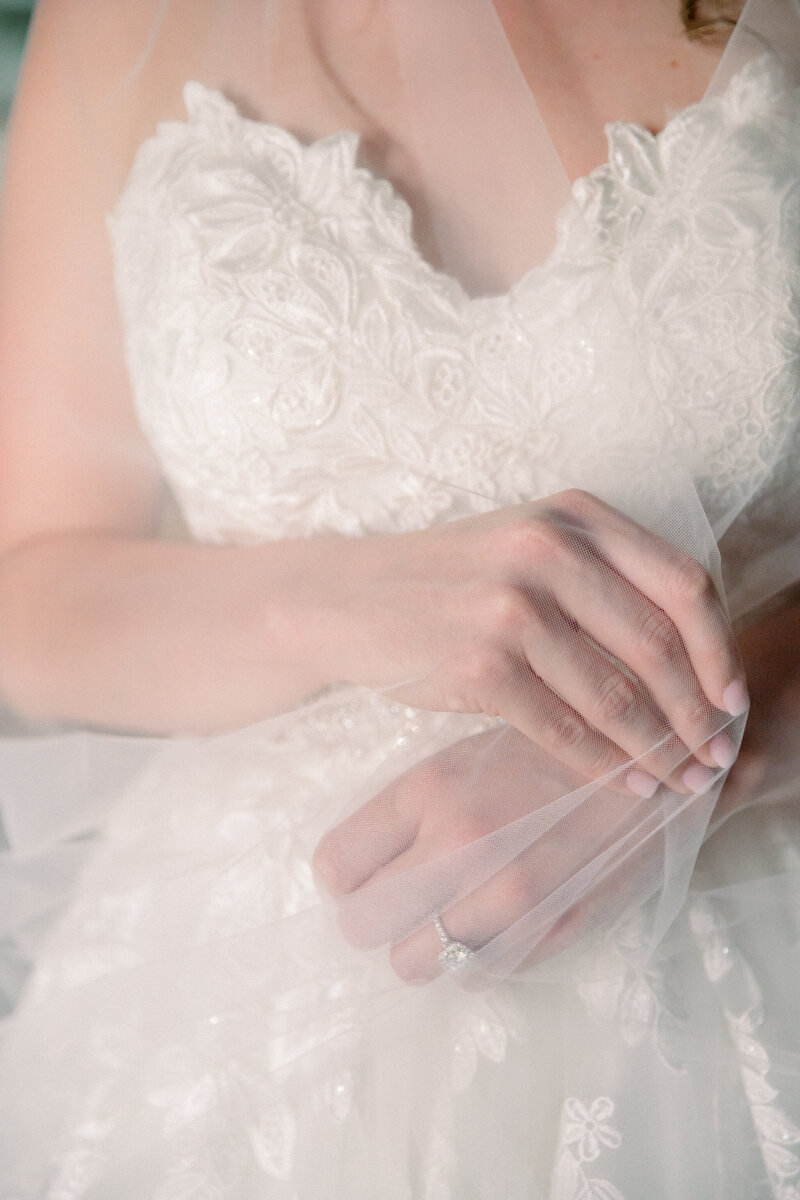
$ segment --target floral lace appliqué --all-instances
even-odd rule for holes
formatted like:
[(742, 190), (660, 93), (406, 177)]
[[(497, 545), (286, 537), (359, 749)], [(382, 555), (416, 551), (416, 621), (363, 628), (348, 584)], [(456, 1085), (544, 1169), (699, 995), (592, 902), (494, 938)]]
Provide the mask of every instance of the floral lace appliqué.
[(587, 1167), (598, 1159), (604, 1151), (618, 1149), (622, 1143), (622, 1137), (612, 1121), (616, 1107), (610, 1098), (603, 1096), (588, 1104), (575, 1097), (567, 1099), (563, 1108), (559, 1151), (550, 1195), (552, 1200), (625, 1200), (621, 1192), (608, 1180), (590, 1176)]
[(694, 902), (690, 912), (691, 928), (702, 950), (707, 977), (715, 985), (729, 1033), (737, 1054), (742, 1081), (759, 1146), (775, 1200), (800, 1200), (800, 1156), (795, 1148), (800, 1145), (800, 1128), (779, 1104), (779, 1091), (768, 1079), (772, 1065), (767, 1047), (759, 1035), (765, 1016), (760, 989), (748, 962), (725, 933), (723, 923), (718, 919), (712, 902), (702, 899)]

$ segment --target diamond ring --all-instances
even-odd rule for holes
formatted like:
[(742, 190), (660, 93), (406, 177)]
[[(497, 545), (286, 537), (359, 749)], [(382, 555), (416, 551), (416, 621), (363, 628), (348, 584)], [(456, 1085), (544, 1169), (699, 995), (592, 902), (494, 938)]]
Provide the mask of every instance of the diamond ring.
[(443, 948), (438, 955), (438, 962), (443, 969), (453, 972), (461, 971), (475, 956), (475, 952), (464, 943), (451, 939), (444, 927), (440, 918), (435, 916), (433, 923)]

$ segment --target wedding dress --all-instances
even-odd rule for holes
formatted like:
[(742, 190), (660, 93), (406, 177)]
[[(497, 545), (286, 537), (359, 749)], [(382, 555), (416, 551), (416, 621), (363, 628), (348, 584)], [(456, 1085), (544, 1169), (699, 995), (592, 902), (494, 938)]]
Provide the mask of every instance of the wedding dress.
[[(86, 859), (77, 893), (42, 947), (29, 988), (2, 1036), (0, 1196), (4, 1200), (257, 1200), (472, 1200), (677, 1200), (800, 1198), (800, 821), (787, 767), (775, 801), (734, 814), (703, 846), (687, 900), (654, 951), (644, 905), (559, 957), (472, 991), (447, 973), (425, 988), (399, 984), (380, 949), (364, 953), (346, 946), (309, 866), (317, 840), (341, 814), (343, 798), (372, 792), (447, 739), (495, 728), (488, 719), (422, 712), (360, 687), (342, 686), (246, 732), (155, 748), (108, 810), (98, 843), (70, 842)], [(502, 294), (476, 296), (417, 249), (409, 204), (358, 161), (358, 137), (343, 131), (306, 146), (282, 128), (246, 118), (219, 90), (187, 83), (185, 120), (165, 123), (143, 145), (110, 221), (128, 358), (140, 418), (194, 537), (221, 545), (332, 533), (354, 536), (403, 532), (547, 495), (576, 481), (610, 498), (635, 496), (664, 466), (664, 429), (680, 451), (719, 546), (733, 616), (777, 588), (784, 548), (797, 534), (800, 494), (797, 360), (800, 349), (800, 95), (767, 55), (747, 64), (724, 91), (674, 116), (658, 137), (626, 122), (609, 127), (609, 162), (576, 183), (551, 254)], [(643, 365), (663, 406), (658, 426), (632, 379)]]

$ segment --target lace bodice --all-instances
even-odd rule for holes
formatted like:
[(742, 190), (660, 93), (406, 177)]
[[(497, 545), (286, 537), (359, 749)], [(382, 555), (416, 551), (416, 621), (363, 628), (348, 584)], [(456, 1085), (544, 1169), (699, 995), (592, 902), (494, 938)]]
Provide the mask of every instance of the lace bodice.
[(519, 502), (572, 485), (591, 486), (594, 471), (643, 471), (664, 456), (665, 434), (678, 448), (722, 544), (733, 584), (738, 566), (779, 547), (800, 492), (792, 464), (797, 455), (798, 251), (800, 247), (800, 100), (764, 58), (741, 71), (722, 98), (707, 99), (674, 117), (658, 137), (628, 123), (609, 126), (609, 162), (576, 183), (551, 256), (504, 295), (477, 299), (424, 260), (413, 239), (410, 208), (391, 186), (357, 164), (358, 136), (345, 131), (305, 146), (282, 128), (245, 119), (224, 96), (193, 82), (184, 89), (188, 120), (163, 124), (140, 149), (126, 189), (111, 219), (129, 362), (140, 417), (197, 538), (216, 541), (406, 530), (487, 507)]

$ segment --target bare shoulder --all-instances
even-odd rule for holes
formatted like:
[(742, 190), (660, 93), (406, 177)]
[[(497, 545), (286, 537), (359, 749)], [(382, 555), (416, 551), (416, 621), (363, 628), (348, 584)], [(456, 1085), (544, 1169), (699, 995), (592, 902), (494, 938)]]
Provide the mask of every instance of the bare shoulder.
[(138, 0), (134, 3), (125, 3), (121, 0), (39, 0), (35, 12), (27, 50), (23, 83), (32, 76), (39, 91), (48, 78), (53, 86), (68, 89), (79, 101), (98, 101), (125, 90), (127, 82), (132, 79), (169, 7), (160, 0)]
[(185, 73), (181, 61), (191, 43), (191, 27), (198, 24), (206, 0), (197, 0), (193, 8), (180, 0), (40, 0), (33, 21), (17, 106), (21, 113), (32, 107), (47, 110), (52, 118), (74, 125), (75, 135), (82, 136), (123, 174), (139, 141), (162, 115), (173, 115), (180, 102), (180, 82)]

